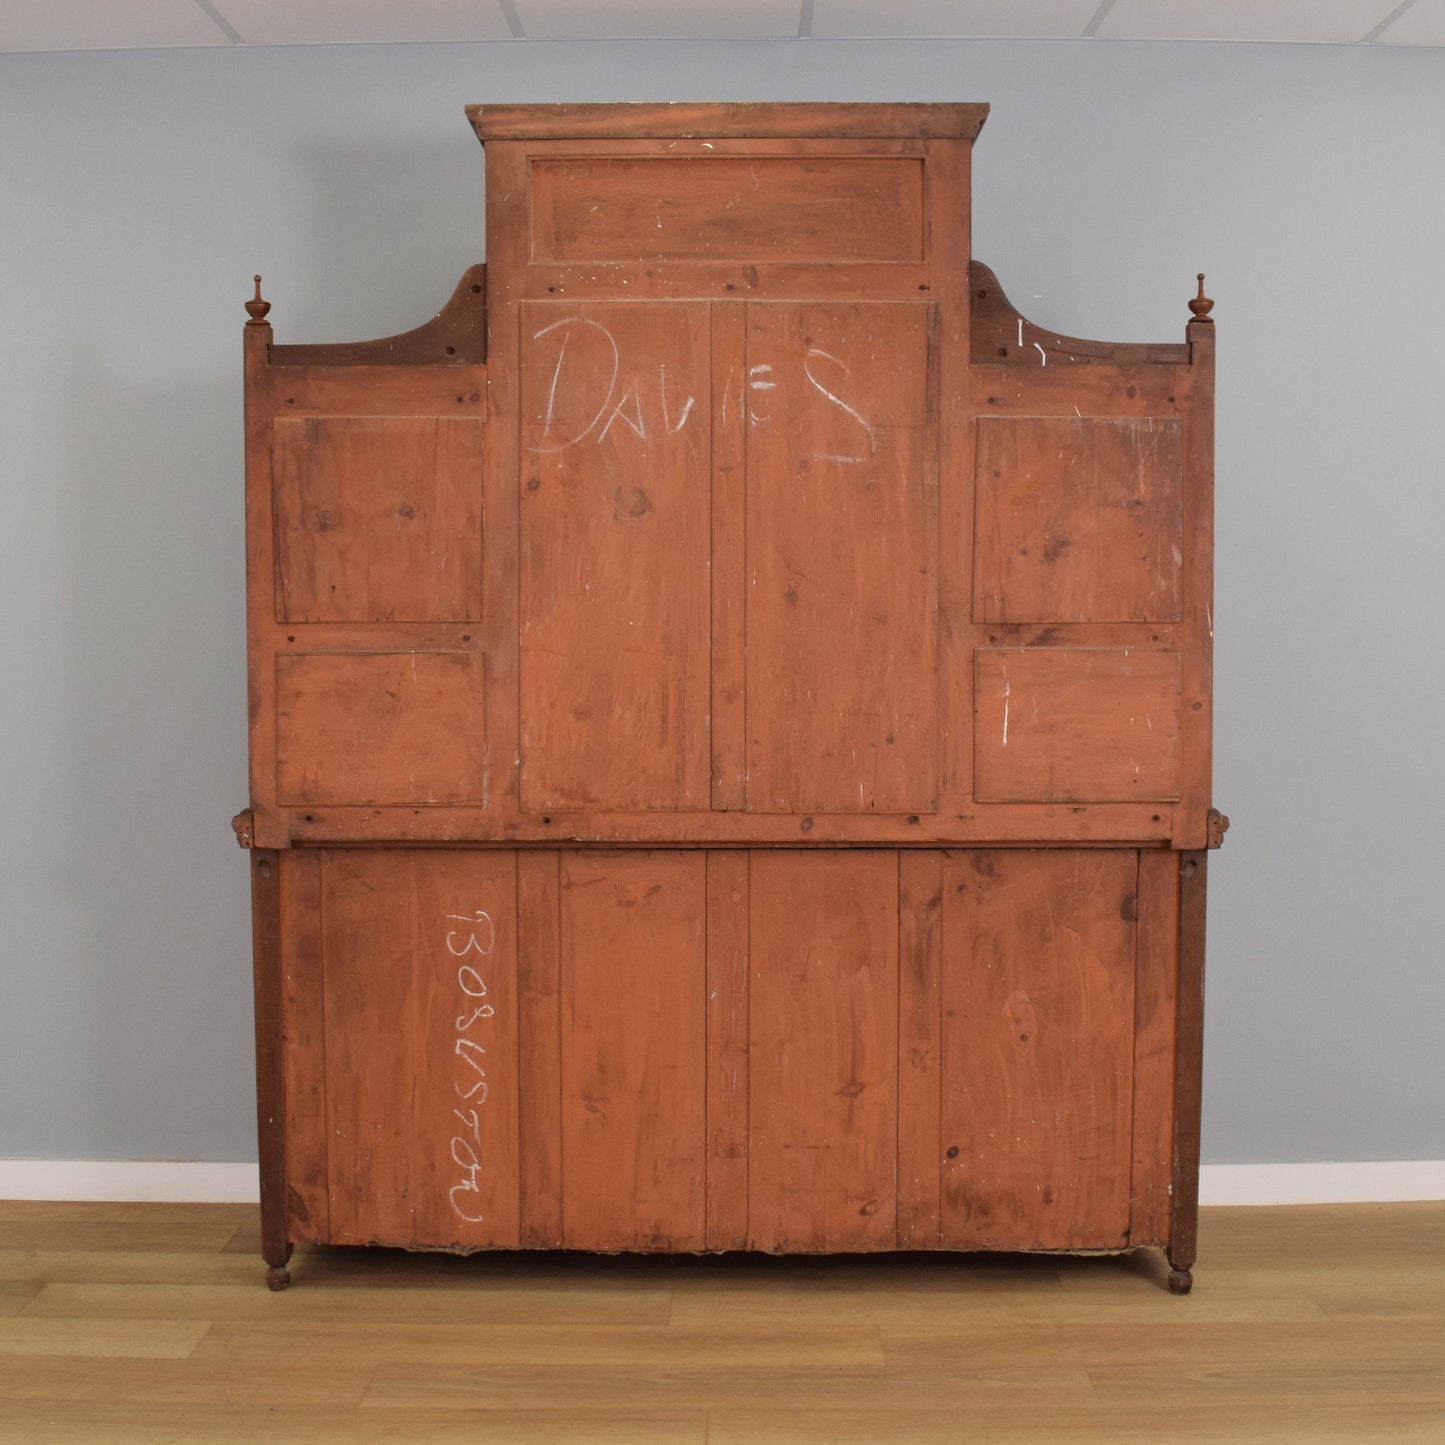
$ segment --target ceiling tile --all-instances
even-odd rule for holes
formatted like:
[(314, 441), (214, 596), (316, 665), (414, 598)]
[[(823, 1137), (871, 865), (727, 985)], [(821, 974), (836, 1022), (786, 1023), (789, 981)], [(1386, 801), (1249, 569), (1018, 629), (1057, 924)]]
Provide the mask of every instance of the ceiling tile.
[(1387, 27), (1378, 38), (1380, 43), (1425, 45), (1445, 47), (1445, 0), (1416, 0), (1415, 4), (1396, 21)]
[(1079, 37), (1098, 8), (1100, 0), (886, 0), (816, 0), (811, 34), (816, 37)]
[(1351, 43), (1360, 41), (1393, 9), (1398, 0), (1115, 0), (1097, 32), (1100, 37)]
[(210, 0), (246, 43), (260, 45), (450, 41), (506, 39), (512, 35), (497, 0), (409, 0), (403, 5), (394, 0)]
[(800, 0), (515, 0), (515, 7), (526, 37), (542, 39), (645, 37), (668, 38), (714, 38), (789, 37), (798, 35)]
[(24, 51), (143, 48), (229, 44), (231, 38), (192, 0), (62, 0), (0, 0), (0, 51)]

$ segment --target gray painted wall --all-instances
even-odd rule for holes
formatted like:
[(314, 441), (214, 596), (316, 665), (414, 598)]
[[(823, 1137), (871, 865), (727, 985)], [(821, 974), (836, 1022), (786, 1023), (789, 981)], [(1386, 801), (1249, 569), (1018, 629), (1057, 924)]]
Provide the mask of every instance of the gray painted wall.
[(1219, 323), (1217, 801), (1236, 821), (1212, 875), (1205, 1154), (1213, 1162), (1445, 1157), (1439, 1022), (1445, 1011), (1435, 830), (1445, 812), (1445, 624), (1442, 279), (1445, 274), (1445, 51), (1069, 42), (983, 43), (711, 43), (318, 48), (0, 57), (0, 656), (0, 1156), (252, 1160), (247, 872), (227, 822), (245, 800), (240, 331), (251, 272), (262, 269), (281, 340), (350, 340), (402, 330), (430, 316), (482, 248), (481, 156), (460, 109), (477, 100), (758, 99), (990, 100), (995, 108), (976, 150), (975, 250), (1032, 320), (1068, 333), (1128, 340), (1181, 340), (1195, 270), (1206, 269)]

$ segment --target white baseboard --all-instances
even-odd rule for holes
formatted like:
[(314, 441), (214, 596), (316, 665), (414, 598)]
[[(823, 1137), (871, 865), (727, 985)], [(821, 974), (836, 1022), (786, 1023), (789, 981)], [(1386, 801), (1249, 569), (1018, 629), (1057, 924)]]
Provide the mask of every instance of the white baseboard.
[(1313, 1162), (1279, 1164), (1203, 1165), (1200, 1172), (1200, 1201), (1202, 1205), (1265, 1205), (1445, 1200), (1445, 1160), (1409, 1161)]
[[(0, 1199), (111, 1202), (218, 1202), (255, 1203), (259, 1197), (258, 1169), (254, 1163), (0, 1159)], [(1200, 1198), (1203, 1205), (1262, 1205), (1445, 1200), (1445, 1160), (1222, 1165), (1201, 1166)]]
[(256, 1163), (76, 1160), (0, 1159), (0, 1199), (111, 1202), (204, 1202), (253, 1203), (259, 1200), (259, 1175)]

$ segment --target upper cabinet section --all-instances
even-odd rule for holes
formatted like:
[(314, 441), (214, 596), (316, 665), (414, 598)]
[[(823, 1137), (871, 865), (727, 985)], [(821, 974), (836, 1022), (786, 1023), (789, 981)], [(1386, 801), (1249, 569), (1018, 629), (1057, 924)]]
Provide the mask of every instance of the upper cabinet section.
[(349, 346), (276, 345), (259, 295), (246, 330), (253, 811), (257, 842), (459, 841), (700, 845), (1112, 843), (1200, 848), (1209, 838), (1213, 332), (1202, 290), (1181, 343), (1122, 345), (1056, 335), (1021, 317), (970, 250), (969, 158), (986, 106), (482, 106), (468, 112), (486, 147), (487, 253), (434, 322), (400, 336)]
[(884, 296), (929, 290), (944, 226), (967, 227), (957, 196), (966, 196), (969, 151), (988, 108), (982, 106), (778, 105), (729, 106), (472, 107), (469, 114), (488, 151), (491, 260), (516, 259), (524, 295), (571, 298), (621, 294), (714, 297)]

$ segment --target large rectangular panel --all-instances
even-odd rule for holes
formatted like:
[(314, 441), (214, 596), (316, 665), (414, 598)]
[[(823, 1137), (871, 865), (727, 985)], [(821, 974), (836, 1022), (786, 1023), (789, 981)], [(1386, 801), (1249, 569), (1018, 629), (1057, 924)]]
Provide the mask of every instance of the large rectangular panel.
[(930, 346), (931, 307), (901, 303), (750, 305), (747, 342), (747, 535), (748, 583), (746, 699), (749, 809), (762, 812), (929, 812), (935, 807), (937, 786), (938, 502)]
[(396, 417), (309, 417), (277, 420), (274, 430), (273, 455), (280, 620), (306, 622), (460, 621), (480, 618), (482, 605), (481, 529), (484, 431), (481, 422), (455, 419)]
[(537, 262), (739, 260), (743, 261), (916, 262), (923, 259), (925, 244), (923, 160), (918, 157), (792, 156), (628, 157), (575, 156), (531, 161), (532, 261)]
[(974, 618), (983, 622), (1175, 621), (1181, 616), (1183, 544), (1180, 424), (1174, 418), (993, 418), (978, 422)]
[(522, 367), (521, 628), (522, 807), (528, 811), (593, 808), (629, 812), (709, 806), (710, 497), (709, 318), (706, 306), (626, 303), (565, 307), (548, 303), (523, 307)]
[(487, 802), (483, 656), (472, 652), (290, 653), (276, 657), (277, 799), (282, 805), (443, 804)]
[(898, 1075), (898, 853), (757, 851), (751, 859), (750, 1087), (749, 1231), (754, 1248), (782, 1251), (853, 1251), (897, 1246)]
[(325, 1052), (330, 1235), (332, 1242), (443, 1246), (516, 1246), (517, 1240), (516, 855), (485, 851), (333, 850), (323, 855), (321, 901), (325, 986)]
[(944, 974), (942, 1243), (956, 1248), (1108, 1249), (1126, 1244), (1129, 1225), (1137, 853), (1119, 850), (971, 851), (948, 854), (944, 867), (943, 960)]
[(563, 1242), (568, 1248), (666, 1250), (703, 1248), (706, 1165), (706, 855), (702, 851), (563, 854), (560, 877)]
[(1177, 799), (1180, 792), (1180, 653), (1166, 648), (980, 648), (975, 655), (975, 792), (979, 801), (1129, 802)]

